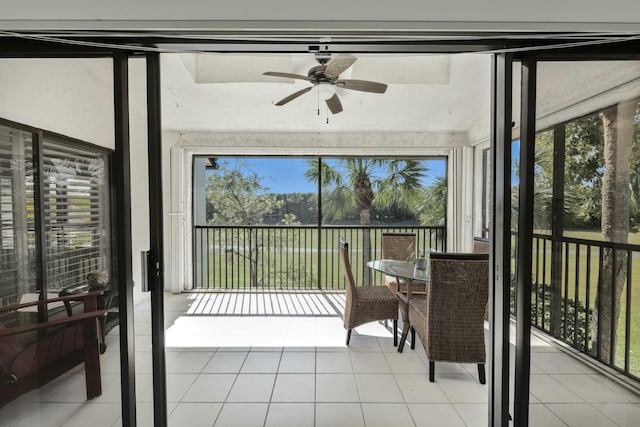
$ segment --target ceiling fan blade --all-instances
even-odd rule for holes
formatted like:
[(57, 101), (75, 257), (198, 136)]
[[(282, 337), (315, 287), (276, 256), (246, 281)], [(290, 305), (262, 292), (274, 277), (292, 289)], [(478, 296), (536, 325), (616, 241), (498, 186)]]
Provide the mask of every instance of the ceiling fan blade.
[(268, 71), (263, 73), (263, 75), (270, 76), (287, 78), (294, 79), (309, 80), (308, 77), (302, 75), (290, 73), (282, 72)]
[(310, 86), (310, 87), (305, 88), (296, 92), (284, 98), (275, 104), (275, 105), (280, 106), (284, 105), (298, 97), (310, 91), (313, 87), (314, 86)]
[(351, 55), (345, 54), (341, 54), (334, 57), (327, 63), (324, 73), (327, 77), (332, 78), (336, 78), (343, 72), (353, 65), (357, 59), (357, 58)]
[(336, 82), (336, 86), (346, 89), (368, 92), (375, 93), (385, 93), (387, 86), (386, 84), (371, 81), (361, 80), (353, 80), (340, 80)]
[(334, 92), (334, 95), (325, 101), (328, 107), (332, 114), (336, 114), (342, 112), (343, 108), (338, 96)]

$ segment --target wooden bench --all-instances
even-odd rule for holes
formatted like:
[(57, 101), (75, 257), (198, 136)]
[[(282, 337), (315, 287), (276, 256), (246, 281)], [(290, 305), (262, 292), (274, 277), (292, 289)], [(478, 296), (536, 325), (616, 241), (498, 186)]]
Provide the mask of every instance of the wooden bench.
[[(106, 314), (106, 310), (97, 310), (97, 297), (103, 294), (102, 290), (93, 292), (19, 304), (0, 308), (0, 313), (6, 313), (30, 307), (58, 302), (83, 301), (84, 311), (70, 316), (45, 322), (9, 328), (0, 323), (0, 408), (26, 392), (40, 387), (84, 361), (87, 399), (101, 395), (101, 380), (99, 352), (100, 338), (100, 319)], [(38, 340), (25, 343), (18, 339), (19, 335), (37, 332)]]

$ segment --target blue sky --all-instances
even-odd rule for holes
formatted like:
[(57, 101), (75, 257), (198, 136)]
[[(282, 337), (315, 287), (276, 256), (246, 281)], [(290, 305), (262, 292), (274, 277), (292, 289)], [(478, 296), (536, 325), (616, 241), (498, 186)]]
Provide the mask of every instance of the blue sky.
[[(313, 192), (317, 191), (317, 185), (306, 181), (304, 173), (308, 168), (307, 159), (303, 158), (245, 158), (222, 157), (218, 159), (221, 163), (226, 162), (228, 168), (234, 168), (239, 162), (243, 162), (260, 176), (264, 185), (270, 188), (271, 192), (278, 193), (303, 192)], [(446, 161), (443, 159), (430, 159), (422, 160), (424, 164), (429, 170), (423, 180), (423, 185), (429, 186), (437, 176), (444, 175), (446, 170)], [(337, 161), (337, 159), (324, 159), (330, 164)]]

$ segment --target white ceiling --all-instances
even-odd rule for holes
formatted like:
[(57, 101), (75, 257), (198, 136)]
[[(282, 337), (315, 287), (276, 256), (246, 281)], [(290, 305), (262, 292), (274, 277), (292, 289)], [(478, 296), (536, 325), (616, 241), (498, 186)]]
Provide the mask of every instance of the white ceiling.
[[(364, 79), (388, 83), (386, 94), (373, 94), (320, 85), (284, 106), (274, 106), (276, 102), (294, 92), (310, 85), (307, 81), (275, 78), (261, 75), (265, 71), (281, 71), (306, 75), (308, 69), (317, 64), (313, 54), (298, 55), (171, 54), (162, 55), (163, 113), (163, 127), (170, 130), (185, 131), (320, 132), (380, 131), (417, 132), (467, 132), (471, 127), (489, 129), (490, 87), (490, 55), (477, 54), (400, 56), (396, 55), (358, 55), (358, 61), (340, 77), (345, 78)], [(345, 110), (335, 116), (328, 112), (324, 100), (332, 96), (334, 90), (339, 96)]]
[[(389, 84), (385, 94), (376, 94), (347, 90), (328, 85), (318, 85), (309, 92), (283, 106), (274, 106), (276, 102), (292, 93), (309, 86), (310, 82), (262, 76), (263, 71), (279, 71), (306, 75), (308, 69), (318, 64), (313, 54), (280, 55), (258, 54), (167, 54), (162, 56), (162, 79), (163, 127), (168, 130), (203, 133), (212, 132), (323, 133), (339, 132), (380, 133), (409, 132), (465, 135), (469, 143), (486, 140), (490, 130), (490, 54), (425, 55), (403, 56), (389, 54), (381, 55), (357, 55), (359, 60), (340, 77), (376, 81)], [(640, 96), (640, 61), (594, 61), (590, 62), (543, 62), (538, 65), (537, 110), (537, 126), (541, 128), (589, 113), (624, 100)], [(519, 121), (520, 66), (516, 64), (514, 74), (513, 118), (517, 137)], [(335, 116), (329, 113), (324, 101), (336, 91), (345, 110)]]

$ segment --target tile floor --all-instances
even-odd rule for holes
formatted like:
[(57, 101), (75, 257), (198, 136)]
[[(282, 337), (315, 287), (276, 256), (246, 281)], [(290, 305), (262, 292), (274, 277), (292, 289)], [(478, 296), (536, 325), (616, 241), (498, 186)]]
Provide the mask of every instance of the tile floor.
[[(259, 314), (245, 308), (246, 316), (232, 315), (226, 307), (223, 315), (212, 315), (212, 307), (201, 306), (204, 300), (195, 294), (166, 295), (168, 412), (170, 426), (297, 426), (350, 426), (487, 426), (487, 386), (478, 384), (476, 366), (447, 363), (436, 363), (436, 383), (429, 383), (427, 376), (427, 361), (419, 342), (414, 352), (406, 346), (404, 354), (398, 354), (392, 344), (391, 334), (380, 324), (372, 323), (356, 329), (348, 349), (344, 344), (345, 333), (340, 317), (328, 309), (323, 313), (314, 313), (313, 305), (321, 307), (322, 296), (300, 297), (298, 303), (306, 302), (307, 309)], [(640, 398), (545, 342), (532, 336), (531, 426), (637, 426), (640, 419)], [(108, 338), (108, 350), (102, 357), (103, 395), (89, 402), (84, 401), (84, 378), (81, 365), (38, 390), (25, 395), (0, 410), (0, 426), (120, 426), (120, 399), (118, 337), (115, 330)], [(136, 350), (138, 426), (152, 426), (151, 344), (148, 301), (136, 306)], [(340, 297), (327, 304), (340, 312)]]

